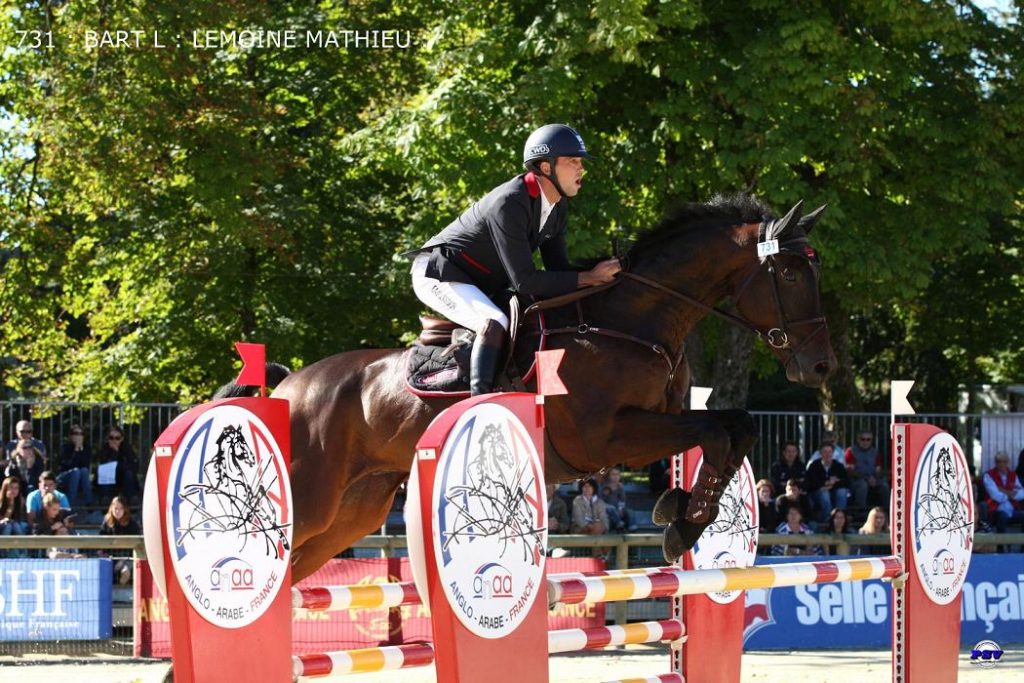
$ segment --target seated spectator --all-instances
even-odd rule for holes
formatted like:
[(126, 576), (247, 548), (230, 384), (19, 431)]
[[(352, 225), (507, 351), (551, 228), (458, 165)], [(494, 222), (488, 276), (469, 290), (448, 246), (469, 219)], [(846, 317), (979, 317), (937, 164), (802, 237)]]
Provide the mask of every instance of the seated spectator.
[[(33, 526), (33, 534), (40, 535), (66, 536), (74, 534), (74, 520), (75, 516), (69, 509), (61, 507), (61, 502), (54, 493), (47, 493), (43, 498), (43, 507)], [(51, 559), (84, 558), (75, 548), (51, 547), (46, 555)]]
[(39, 476), (45, 468), (45, 457), (39, 449), (35, 447), (31, 439), (24, 439), (19, 441), (12, 454), (4, 473), (5, 476), (18, 476), (26, 489), (34, 482), (38, 480)]
[(29, 494), (26, 501), (27, 518), (29, 525), (35, 525), (36, 517), (43, 510), (43, 501), (45, 496), (52, 493), (58, 500), (62, 508), (70, 508), (69, 502), (65, 494), (56, 489), (56, 479), (53, 472), (48, 470), (41, 473), (38, 482), (38, 488)]
[[(27, 535), (30, 529), (27, 519), (24, 499), (22, 495), (22, 482), (17, 476), (7, 476), (0, 487), (0, 535)], [(18, 558), (27, 556), (27, 552), (23, 550), (12, 550), (5, 553), (0, 550), (0, 557)]]
[(597, 485), (595, 479), (591, 478), (580, 483), (580, 494), (573, 500), (572, 511), (571, 531), (575, 534), (600, 535), (605, 534), (609, 528), (609, 522), (605, 503), (596, 495)]
[(975, 544), (972, 549), (972, 553), (992, 553), (997, 552), (997, 546), (994, 544), (977, 544), (977, 534), (989, 534), (994, 533), (993, 529), (985, 519), (984, 509), (980, 502), (976, 499), (974, 508), (975, 512), (974, 524)]
[[(787, 535), (800, 534), (812, 534), (811, 528), (802, 523), (802, 517), (799, 507), (791, 505), (786, 514), (786, 520), (776, 528), (775, 533)], [(810, 546), (784, 545), (773, 545), (770, 554), (776, 556), (810, 556), (823, 554), (822, 548), (816, 545)]]
[(18, 446), (20, 441), (24, 439), (31, 439), (33, 447), (45, 455), (46, 451), (45, 444), (40, 440), (33, 437), (33, 428), (32, 423), (28, 420), (21, 420), (16, 423), (15, 438), (7, 442), (5, 446), (6, 457), (10, 458), (12, 453)]
[(827, 520), (834, 506), (845, 510), (849, 494), (849, 479), (846, 467), (834, 459), (834, 452), (832, 446), (823, 443), (820, 449), (821, 459), (811, 464), (808, 468), (805, 480), (809, 495), (817, 513), (817, 521), (823, 523)]
[(57, 485), (69, 497), (72, 507), (78, 507), (92, 505), (93, 501), (90, 469), (92, 458), (91, 450), (84, 440), (84, 430), (79, 424), (71, 425), (69, 440), (62, 446), (57, 477)]
[(994, 524), (997, 533), (1006, 533), (1009, 523), (1024, 523), (1024, 489), (1016, 473), (1010, 469), (1010, 457), (1005, 451), (998, 451), (995, 457), (995, 467), (987, 471), (982, 479), (988, 496), (989, 521)]
[(777, 497), (775, 502), (777, 519), (785, 520), (790, 507), (799, 507), (801, 514), (801, 520), (809, 520), (811, 515), (811, 504), (807, 495), (802, 492), (800, 482), (795, 479), (791, 479), (786, 482), (785, 489), (785, 493)]
[(878, 448), (874, 446), (874, 435), (869, 431), (860, 431), (855, 444), (845, 450), (844, 460), (851, 483), (851, 489), (854, 506), (862, 510), (874, 506), (888, 508), (890, 491), (889, 482), (883, 470), (883, 458)]
[[(887, 519), (887, 513), (880, 507), (873, 507), (868, 513), (867, 518), (862, 526), (858, 529), (858, 533), (867, 535), (878, 534), (889, 534), (889, 529)], [(858, 554), (863, 555), (871, 555), (873, 556), (890, 554), (890, 545), (888, 542), (884, 545), (870, 546), (859, 546)]]
[(601, 498), (605, 502), (609, 523), (609, 529), (622, 532), (636, 530), (636, 525), (632, 523), (632, 511), (627, 508), (625, 487), (622, 481), (621, 469), (614, 467), (608, 471), (607, 478), (601, 489)]
[(125, 441), (123, 429), (113, 424), (107, 431), (104, 443), (97, 453), (97, 461), (100, 467), (116, 462), (116, 473), (113, 484), (99, 483), (100, 472), (97, 473), (97, 486), (102, 499), (112, 498), (116, 491), (132, 504), (137, 504), (140, 490), (138, 479), (138, 460), (130, 444)]
[[(141, 535), (141, 530), (138, 524), (134, 519), (124, 499), (120, 496), (115, 496), (111, 502), (99, 531), (100, 535)], [(132, 559), (119, 559), (114, 562), (113, 571), (115, 579), (120, 585), (127, 585), (132, 579)]]
[[(834, 508), (831, 513), (825, 531), (827, 533), (840, 538), (846, 534), (850, 533), (848, 516), (844, 509)], [(826, 554), (833, 555), (838, 554), (836, 545), (828, 545), (825, 549)]]
[(759, 515), (759, 531), (766, 533), (773, 533), (780, 523), (780, 518), (777, 511), (774, 493), (774, 488), (771, 482), (766, 479), (760, 479), (756, 485), (756, 489), (758, 497)]
[[(844, 453), (845, 449), (838, 443), (836, 433), (830, 429), (823, 432), (820, 443), (832, 445), (835, 453)], [(820, 459), (820, 444), (818, 449), (814, 451), (808, 460), (808, 465), (812, 462)]]
[(570, 521), (567, 506), (564, 500), (557, 493), (557, 486), (554, 484), (547, 484), (548, 510), (548, 534), (565, 534), (570, 532)]
[(799, 445), (794, 441), (787, 440), (777, 462), (771, 467), (770, 478), (775, 490), (783, 490), (788, 480), (796, 479), (804, 488), (805, 466), (799, 455)]
[(671, 468), (669, 459), (663, 458), (648, 465), (648, 481), (650, 494), (657, 497), (669, 488), (671, 481)]

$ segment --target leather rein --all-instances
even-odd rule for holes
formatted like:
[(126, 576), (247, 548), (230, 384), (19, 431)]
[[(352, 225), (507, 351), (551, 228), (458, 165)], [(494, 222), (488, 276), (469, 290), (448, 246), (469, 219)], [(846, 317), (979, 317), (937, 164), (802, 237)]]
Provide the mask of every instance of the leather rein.
[[(585, 322), (581, 300), (628, 279), (666, 294), (719, 317), (729, 323), (751, 331), (775, 349), (790, 351), (784, 367), (788, 366), (804, 346), (822, 331), (826, 329), (825, 318), (821, 316), (793, 321), (787, 319), (780, 294), (775, 254), (770, 254), (752, 265), (733, 297), (738, 304), (750, 283), (765, 266), (771, 276), (773, 300), (776, 311), (777, 325), (764, 332), (743, 318), (733, 313), (705, 303), (684, 292), (672, 289), (652, 279), (624, 270), (620, 271), (619, 278), (611, 283), (532, 304), (524, 313), (524, 317), (531, 312), (560, 307), (575, 302), (579, 320), (579, 325), (542, 329), (541, 334), (545, 336), (569, 333), (582, 336), (594, 334), (630, 341), (650, 349), (665, 361), (668, 368), (668, 386), (672, 382), (685, 354), (685, 342), (681, 343), (678, 351), (673, 357), (663, 346), (617, 330), (591, 325)], [(789, 248), (804, 244), (809, 249), (807, 238), (801, 237), (782, 242), (777, 253), (785, 253), (802, 257), (809, 261), (818, 280), (818, 265), (804, 250)], [(816, 325), (815, 330), (796, 347), (792, 348), (787, 331), (803, 325)], [(760, 230), (763, 239), (764, 227), (762, 223)]]

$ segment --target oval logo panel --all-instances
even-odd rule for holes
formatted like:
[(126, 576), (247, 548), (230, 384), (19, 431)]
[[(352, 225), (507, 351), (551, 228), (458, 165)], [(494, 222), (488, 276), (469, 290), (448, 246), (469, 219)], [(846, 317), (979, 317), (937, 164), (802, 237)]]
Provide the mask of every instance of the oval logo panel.
[[(759, 511), (753, 472), (748, 459), (744, 458), (743, 464), (733, 477), (720, 499), (718, 517), (703, 532), (691, 552), (695, 569), (719, 569), (753, 566), (757, 550)], [(720, 604), (727, 604), (738, 598), (741, 590), (710, 592), (706, 594), (708, 598)], [(701, 455), (690, 488), (696, 485), (698, 471), (704, 459)]]
[(483, 403), (468, 409), (454, 425), (443, 448), (434, 484), (432, 501), (435, 557), (447, 600), (463, 625), (475, 634), (492, 640), (512, 633), (524, 619), (539, 593), (547, 594), (543, 579), (547, 534), (547, 507), (542, 464), (527, 430), (513, 413), (499, 405)]
[(267, 610), (281, 587), (289, 561), (292, 538), (292, 500), (284, 458), (272, 433), (256, 415), (238, 406), (227, 405), (210, 408), (192, 425), (174, 456), (166, 508), (169, 550), (181, 588), (194, 608), (210, 622), (225, 628), (239, 628), (252, 623)]
[(962, 590), (970, 560), (973, 544), (974, 522), (973, 492), (965, 456), (958, 442), (949, 433), (940, 433), (932, 437), (922, 451), (914, 477), (910, 513), (910, 531), (916, 572), (926, 593), (933, 602), (942, 605), (951, 603)]

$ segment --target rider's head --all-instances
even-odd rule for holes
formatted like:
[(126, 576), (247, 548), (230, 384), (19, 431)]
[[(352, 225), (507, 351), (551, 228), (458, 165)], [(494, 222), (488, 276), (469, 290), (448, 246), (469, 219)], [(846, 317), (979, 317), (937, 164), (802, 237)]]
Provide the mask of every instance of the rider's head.
[(528, 138), (524, 146), (523, 157), (524, 166), (538, 175), (548, 179), (558, 191), (560, 195), (571, 197), (577, 194), (581, 186), (584, 158), (594, 158), (587, 152), (583, 139), (576, 130), (566, 124), (549, 124), (535, 130)]

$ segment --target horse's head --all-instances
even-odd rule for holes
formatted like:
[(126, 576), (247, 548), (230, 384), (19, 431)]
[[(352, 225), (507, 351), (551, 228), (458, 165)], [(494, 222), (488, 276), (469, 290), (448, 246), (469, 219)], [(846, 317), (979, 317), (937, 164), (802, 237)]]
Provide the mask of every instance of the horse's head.
[(819, 387), (835, 368), (837, 363), (831, 344), (821, 306), (819, 286), (820, 274), (820, 259), (808, 239), (808, 234), (823, 212), (824, 206), (801, 218), (801, 201), (784, 218), (764, 221), (759, 227), (757, 264), (744, 274), (734, 294), (737, 311), (769, 345), (773, 354), (783, 363), (789, 380), (813, 387)]

